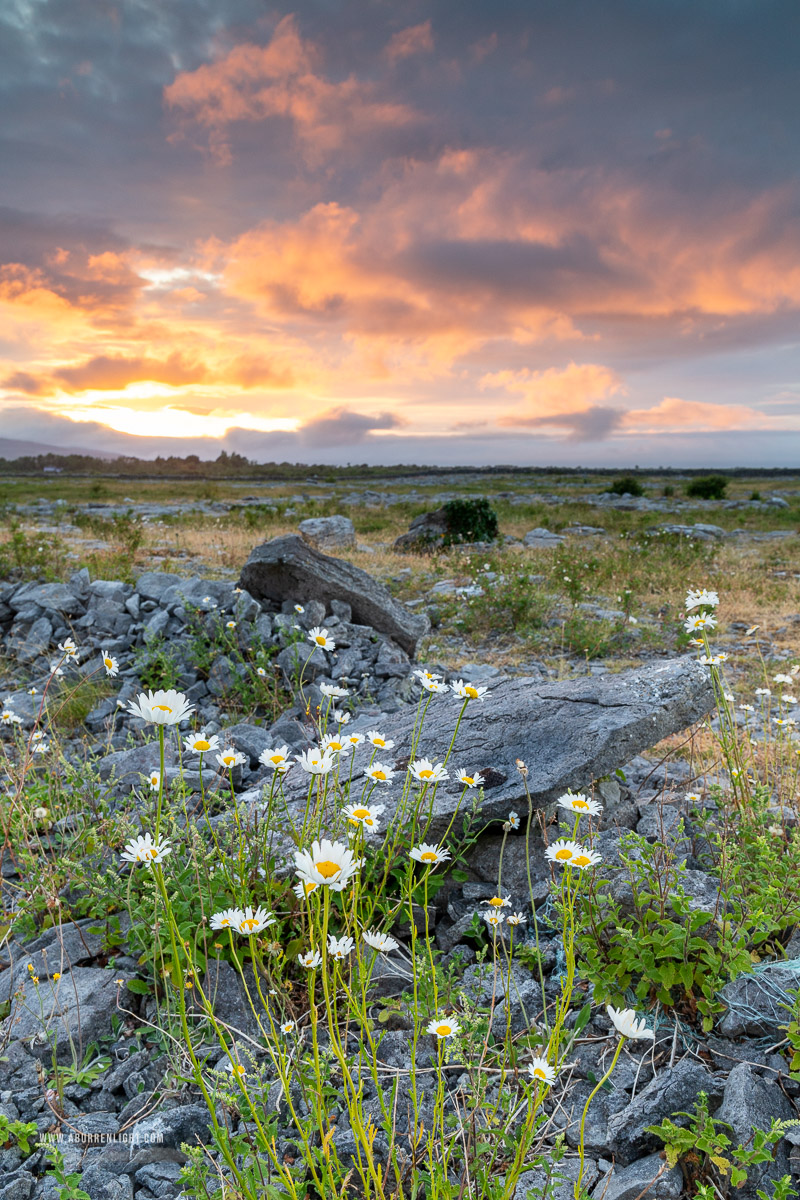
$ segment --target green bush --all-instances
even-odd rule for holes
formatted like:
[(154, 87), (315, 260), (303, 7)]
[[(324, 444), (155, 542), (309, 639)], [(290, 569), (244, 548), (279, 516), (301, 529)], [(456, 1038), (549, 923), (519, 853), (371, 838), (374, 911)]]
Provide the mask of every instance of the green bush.
[(710, 475), (695, 479), (688, 483), (685, 490), (687, 496), (692, 498), (709, 499), (720, 499), (724, 498), (727, 486), (727, 480), (724, 476), (716, 475)]
[(620, 495), (628, 494), (639, 497), (645, 494), (644, 489), (638, 480), (632, 476), (624, 476), (615, 480), (606, 490), (606, 494), (611, 494)]
[(498, 537), (498, 522), (497, 515), (487, 499), (482, 497), (474, 500), (451, 500), (443, 506), (447, 520), (447, 532), (444, 544), (449, 545), (465, 542), (492, 542)]

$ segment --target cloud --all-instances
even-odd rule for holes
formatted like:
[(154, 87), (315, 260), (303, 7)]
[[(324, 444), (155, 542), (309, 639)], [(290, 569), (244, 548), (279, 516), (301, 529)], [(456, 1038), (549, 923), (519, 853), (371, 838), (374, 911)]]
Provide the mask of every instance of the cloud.
[(389, 412), (372, 415), (357, 413), (342, 406), (327, 410), (303, 423), (298, 432), (301, 441), (307, 446), (346, 445), (363, 443), (373, 430), (387, 430), (399, 428), (405, 423), (397, 414)]
[(595, 403), (626, 392), (625, 385), (613, 369), (599, 364), (577, 364), (573, 362), (564, 368), (551, 368), (539, 371), (527, 369), (516, 371), (505, 370), (484, 375), (480, 382), (481, 388), (497, 388), (522, 394), (525, 400), (522, 406), (498, 417), (498, 424), (515, 427), (557, 425), (575, 430), (593, 428), (599, 437), (617, 426), (611, 415), (617, 410)]
[(161, 382), (173, 387), (199, 382), (208, 378), (209, 370), (204, 364), (188, 361), (177, 351), (164, 360), (144, 357), (130, 358), (123, 356), (97, 356), (77, 366), (61, 368), (53, 372), (54, 378), (63, 391), (74, 393), (90, 389), (99, 390), (111, 390), (124, 389), (129, 383), (144, 381)]
[(430, 19), (423, 23), (407, 28), (394, 34), (387, 45), (385, 52), (387, 58), (392, 62), (421, 53), (434, 51), (434, 43)]
[(763, 412), (748, 406), (683, 400), (679, 398), (665, 397), (659, 404), (648, 409), (631, 409), (623, 415), (622, 428), (640, 433), (675, 432), (760, 429), (773, 422)]
[[(623, 410), (606, 406), (594, 405), (582, 410), (548, 415), (536, 418), (529, 418), (525, 423), (529, 428), (552, 427), (567, 431), (565, 441), (570, 442), (583, 442), (603, 440), (622, 427), (624, 423), (625, 414)], [(502, 422), (509, 425), (513, 422)]]

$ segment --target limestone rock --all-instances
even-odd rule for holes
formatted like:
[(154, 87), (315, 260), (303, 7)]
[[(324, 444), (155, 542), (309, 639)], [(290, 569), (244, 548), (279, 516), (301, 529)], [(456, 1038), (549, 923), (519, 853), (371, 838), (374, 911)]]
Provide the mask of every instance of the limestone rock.
[(308, 544), (321, 551), (329, 551), (347, 549), (354, 547), (356, 543), (355, 529), (351, 519), (340, 515), (326, 517), (310, 518), (299, 523), (298, 529), (302, 537)]

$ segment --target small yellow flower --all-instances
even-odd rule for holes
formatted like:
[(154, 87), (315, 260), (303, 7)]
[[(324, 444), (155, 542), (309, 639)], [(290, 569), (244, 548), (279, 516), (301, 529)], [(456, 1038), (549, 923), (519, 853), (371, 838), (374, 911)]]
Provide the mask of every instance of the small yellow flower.
[(32, 975), (32, 981), (34, 985), (38, 985), (39, 984), (39, 980), (38, 976), (34, 975)]
[(54, 981), (58, 981), (61, 977), (61, 973), (57, 972), (53, 974), (53, 977)]

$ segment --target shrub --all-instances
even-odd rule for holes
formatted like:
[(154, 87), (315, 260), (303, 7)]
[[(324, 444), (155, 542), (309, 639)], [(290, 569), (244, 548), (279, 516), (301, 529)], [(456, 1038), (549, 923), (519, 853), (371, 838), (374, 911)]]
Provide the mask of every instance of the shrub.
[(449, 545), (464, 542), (492, 542), (498, 537), (498, 521), (496, 513), (486, 498), (481, 497), (473, 500), (451, 500), (443, 506), (447, 520), (447, 532), (444, 544)]
[(728, 482), (724, 476), (716, 475), (709, 475), (692, 480), (687, 485), (685, 490), (687, 497), (705, 499), (720, 499), (724, 498)]
[(638, 480), (632, 476), (622, 476), (614, 481), (606, 490), (606, 494), (610, 494), (621, 495), (628, 494), (638, 497), (645, 495), (644, 489)]

